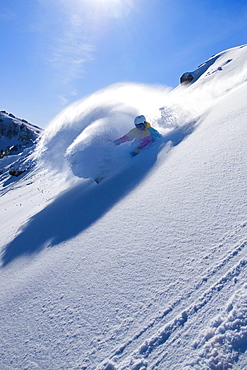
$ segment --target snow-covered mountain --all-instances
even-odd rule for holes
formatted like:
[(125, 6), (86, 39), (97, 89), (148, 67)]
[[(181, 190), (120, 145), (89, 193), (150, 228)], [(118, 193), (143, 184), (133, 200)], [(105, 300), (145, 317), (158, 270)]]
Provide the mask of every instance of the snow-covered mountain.
[[(247, 44), (217, 54), (193, 71), (194, 80), (189, 84), (183, 84), (172, 90), (164, 86), (151, 86), (129, 83), (113, 85), (71, 105), (53, 120), (40, 139), (33, 154), (29, 156), (30, 169), (19, 178), (0, 178), (1, 245), (0, 298), (2, 333), (0, 367), (4, 369), (85, 369), (89, 370), (200, 369), (247, 369), (247, 261), (246, 257), (247, 195), (247, 124)], [(162, 139), (131, 160), (128, 155), (132, 145), (115, 146), (110, 142), (133, 127), (133, 118), (138, 114), (145, 114), (152, 125), (162, 133)], [(107, 176), (98, 186), (91, 178), (103, 172)]]
[[(40, 136), (43, 130), (40, 128), (31, 124), (26, 120), (15, 117), (12, 113), (8, 113), (5, 111), (0, 111), (0, 173), (5, 175), (4, 177), (5, 179), (7, 173), (14, 174), (15, 176), (23, 173), (24, 169), (20, 170), (20, 164), (25, 161), (28, 156), (33, 151), (38, 139)], [(3, 176), (0, 179), (2, 181)]]
[(0, 146), (1, 156), (18, 153), (23, 150), (23, 147), (29, 146), (33, 144), (37, 139), (41, 133), (42, 129), (29, 123), (23, 119), (19, 119), (12, 114), (5, 111), (0, 111)]

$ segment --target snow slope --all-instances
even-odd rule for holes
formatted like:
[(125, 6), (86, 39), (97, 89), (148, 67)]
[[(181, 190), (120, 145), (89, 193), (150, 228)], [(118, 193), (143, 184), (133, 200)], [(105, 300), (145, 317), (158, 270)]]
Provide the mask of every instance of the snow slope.
[[(35, 168), (14, 182), (1, 182), (1, 254), (2, 258), (0, 296), (2, 338), (0, 364), (1, 369), (95, 369), (99, 370), (148, 369), (246, 369), (247, 334), (246, 233), (247, 222), (246, 207), (247, 180), (246, 166), (247, 108), (246, 104), (247, 84), (247, 45), (222, 52), (196, 82), (186, 87), (180, 86), (173, 90), (163, 87), (123, 84), (112, 86), (70, 106), (51, 122), (34, 154)], [(145, 113), (149, 120), (163, 135), (163, 139), (131, 160), (127, 159), (128, 146), (114, 148), (107, 139), (111, 140), (125, 133), (132, 125), (132, 118), (139, 113)], [(111, 164), (107, 169), (109, 177), (97, 186), (90, 177), (92, 166), (95, 171), (103, 168), (98, 159), (105, 156)], [(76, 156), (79, 176), (74, 174)]]

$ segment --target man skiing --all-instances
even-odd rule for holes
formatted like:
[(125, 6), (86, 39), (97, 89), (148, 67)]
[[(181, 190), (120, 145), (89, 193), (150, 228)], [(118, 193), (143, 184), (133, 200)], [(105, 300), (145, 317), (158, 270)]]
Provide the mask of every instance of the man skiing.
[[(150, 123), (147, 122), (145, 116), (143, 115), (139, 115), (134, 119), (135, 128), (131, 129), (128, 133), (118, 139), (114, 140), (115, 145), (119, 145), (128, 141), (135, 141), (137, 145), (136, 149), (135, 149), (130, 153), (132, 157), (133, 157), (140, 153), (143, 148), (149, 145), (158, 139), (161, 138), (161, 134), (158, 131), (151, 127)], [(94, 179), (97, 184), (99, 184), (105, 177), (106, 176), (101, 176)]]
[(135, 128), (131, 129), (128, 133), (113, 142), (117, 145), (119, 145), (128, 141), (136, 140), (137, 146), (135, 150), (131, 152), (131, 156), (134, 156), (140, 153), (143, 148), (155, 141), (159, 138), (161, 138), (161, 134), (158, 131), (151, 127), (150, 123), (147, 122), (145, 116), (143, 115), (139, 115), (134, 119)]

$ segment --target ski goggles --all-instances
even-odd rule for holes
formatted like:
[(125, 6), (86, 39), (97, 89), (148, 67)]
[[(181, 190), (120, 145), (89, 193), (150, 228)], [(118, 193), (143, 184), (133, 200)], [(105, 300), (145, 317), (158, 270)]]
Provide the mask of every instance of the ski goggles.
[(140, 130), (144, 130), (145, 128), (145, 123), (137, 123), (139, 124), (135, 124), (136, 128)]

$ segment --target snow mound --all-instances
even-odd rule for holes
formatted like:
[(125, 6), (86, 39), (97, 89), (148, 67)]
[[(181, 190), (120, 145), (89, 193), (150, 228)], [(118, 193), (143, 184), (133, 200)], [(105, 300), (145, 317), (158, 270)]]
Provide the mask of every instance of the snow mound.
[[(119, 164), (127, 163), (128, 159), (128, 153), (125, 153), (121, 148), (116, 148), (113, 142), (109, 138), (108, 140), (106, 130), (107, 124), (106, 119), (99, 119), (92, 124), (83, 131), (66, 150), (65, 157), (68, 161), (72, 170), (73, 174), (79, 177), (86, 178), (93, 177), (91, 178), (104, 177), (118, 168)], [(109, 132), (108, 131), (110, 137), (110, 130)]]

